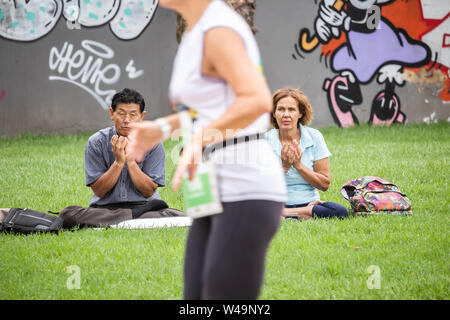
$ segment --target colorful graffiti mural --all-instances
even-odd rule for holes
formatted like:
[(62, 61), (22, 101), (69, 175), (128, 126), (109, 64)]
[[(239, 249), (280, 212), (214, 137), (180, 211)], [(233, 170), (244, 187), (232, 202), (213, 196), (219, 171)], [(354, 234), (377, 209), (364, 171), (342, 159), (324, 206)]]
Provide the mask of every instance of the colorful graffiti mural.
[(449, 65), (450, 31), (450, 2), (445, 0), (322, 0), (319, 4), (313, 29), (315, 34), (312, 38), (310, 28), (301, 28), (296, 50), (304, 53), (298, 56), (306, 59), (305, 55), (320, 46), (321, 53), (320, 60), (336, 74), (334, 78), (324, 80), (323, 89), (326, 93), (330, 111), (335, 122), (343, 128), (360, 123), (352, 109), (364, 102), (360, 86), (376, 82), (383, 88), (372, 99), (370, 115), (367, 122), (377, 125), (388, 125), (407, 122), (407, 116), (401, 109), (401, 100), (395, 89), (408, 83), (416, 83), (419, 90), (431, 89), (433, 94), (438, 95), (444, 103), (450, 100)]
[(158, 0), (42, 0), (38, 1), (24, 0), (0, 0), (0, 37), (17, 41), (32, 41), (41, 38), (49, 33), (55, 26), (62, 14), (67, 21), (69, 28), (74, 24), (86, 27), (97, 27), (108, 23), (113, 34), (121, 40), (131, 40), (137, 38), (149, 24), (158, 5)]
[(61, 0), (44, 0), (40, 1), (12, 0), (0, 0), (0, 36), (8, 39), (22, 41), (30, 41), (41, 38), (52, 30), (56, 24), (62, 12), (62, 5)]

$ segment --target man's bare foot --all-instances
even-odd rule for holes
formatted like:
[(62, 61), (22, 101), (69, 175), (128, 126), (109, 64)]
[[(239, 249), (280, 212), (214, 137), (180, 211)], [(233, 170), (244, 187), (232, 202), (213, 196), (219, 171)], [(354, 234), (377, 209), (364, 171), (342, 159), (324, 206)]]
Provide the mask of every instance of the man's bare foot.
[(8, 214), (10, 210), (10, 208), (0, 208), (0, 222), (1, 222), (5, 219)]

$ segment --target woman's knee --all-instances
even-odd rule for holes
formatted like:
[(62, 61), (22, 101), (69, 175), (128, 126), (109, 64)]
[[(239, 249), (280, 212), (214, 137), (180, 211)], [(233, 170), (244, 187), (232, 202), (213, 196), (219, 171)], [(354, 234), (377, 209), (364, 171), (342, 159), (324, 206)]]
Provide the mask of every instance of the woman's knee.
[(346, 207), (340, 204), (332, 202), (329, 202), (331, 207), (333, 211), (333, 216), (335, 217), (342, 218), (346, 218), (348, 215), (348, 211)]
[(348, 211), (346, 207), (340, 204), (335, 204), (337, 205), (336, 212), (337, 213), (336, 216), (340, 218), (344, 218), (348, 217)]

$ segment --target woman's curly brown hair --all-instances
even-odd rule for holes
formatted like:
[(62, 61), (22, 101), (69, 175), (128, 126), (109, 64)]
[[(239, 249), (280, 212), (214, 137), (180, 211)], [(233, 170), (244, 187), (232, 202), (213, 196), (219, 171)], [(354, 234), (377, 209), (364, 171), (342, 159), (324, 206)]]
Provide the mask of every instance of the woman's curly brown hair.
[(278, 102), (282, 99), (289, 96), (295, 99), (298, 103), (298, 109), (302, 116), (298, 121), (303, 125), (308, 125), (312, 121), (314, 112), (309, 101), (307, 97), (303, 92), (298, 89), (287, 87), (275, 91), (272, 98), (273, 102), (273, 110), (271, 116), (271, 122), (274, 128), (279, 129), (278, 125), (274, 116), (277, 106)]

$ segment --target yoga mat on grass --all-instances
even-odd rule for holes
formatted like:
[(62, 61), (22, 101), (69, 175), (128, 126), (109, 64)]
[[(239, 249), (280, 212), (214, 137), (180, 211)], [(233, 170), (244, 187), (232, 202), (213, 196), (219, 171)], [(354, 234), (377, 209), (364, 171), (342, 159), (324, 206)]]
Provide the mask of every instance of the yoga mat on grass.
[(192, 218), (188, 217), (169, 217), (165, 218), (148, 218), (127, 220), (114, 225), (109, 226), (112, 228), (139, 229), (155, 228), (174, 227), (180, 227), (191, 226), (192, 222)]

